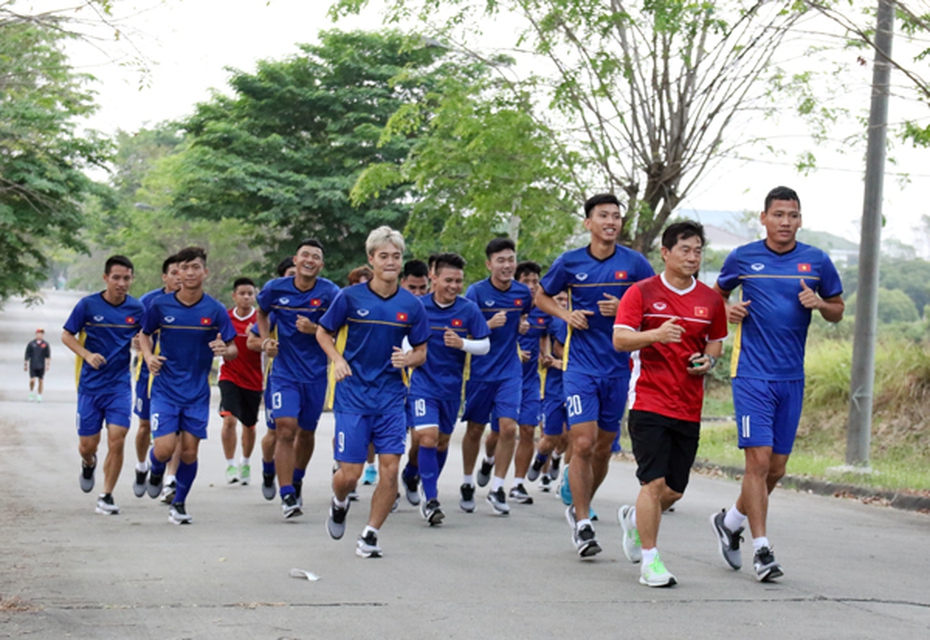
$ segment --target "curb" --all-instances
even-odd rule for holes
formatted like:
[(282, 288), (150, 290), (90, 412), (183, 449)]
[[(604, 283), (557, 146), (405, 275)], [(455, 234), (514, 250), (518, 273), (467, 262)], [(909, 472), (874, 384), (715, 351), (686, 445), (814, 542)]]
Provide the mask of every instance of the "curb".
[[(896, 509), (926, 513), (930, 513), (930, 497), (926, 497), (886, 490), (878, 490), (849, 484), (837, 483), (819, 479), (789, 475), (784, 476), (778, 483), (782, 487), (824, 496), (843, 498), (853, 497), (867, 503), (879, 502)], [(743, 467), (724, 466), (707, 462), (695, 461), (693, 468), (697, 470), (715, 471), (734, 479), (741, 478), (744, 473)]]

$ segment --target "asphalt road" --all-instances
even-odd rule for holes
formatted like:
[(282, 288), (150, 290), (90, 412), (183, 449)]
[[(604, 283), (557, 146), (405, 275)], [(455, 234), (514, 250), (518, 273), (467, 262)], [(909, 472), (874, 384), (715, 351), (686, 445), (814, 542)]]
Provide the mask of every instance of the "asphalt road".
[[(930, 519), (924, 515), (782, 490), (773, 495), (769, 536), (787, 575), (776, 584), (758, 584), (747, 567), (736, 573), (722, 566), (707, 517), (733, 501), (739, 486), (730, 480), (696, 476), (675, 513), (664, 518), (658, 548), (680, 584), (673, 589), (649, 589), (638, 584), (638, 568), (624, 559), (615, 510), (635, 498), (637, 488), (631, 463), (616, 461), (594, 504), (602, 519), (595, 525), (604, 552), (591, 561), (580, 561), (572, 547), (561, 501), (534, 488), (535, 505), (514, 505), (510, 517), (495, 517), (483, 500), (473, 515), (456, 508), (461, 466), (457, 439), (439, 488), (448, 515), (444, 524), (432, 530), (406, 502), (387, 520), (380, 537), (384, 558), (364, 560), (354, 555), (355, 538), (365, 524), (371, 487), (361, 487), (362, 500), (351, 507), (347, 537), (334, 543), (324, 531), (329, 498), (331, 415), (325, 413), (305, 485), (305, 516), (284, 522), (278, 501), (265, 502), (258, 486), (225, 485), (217, 417), (202, 448), (200, 472), (187, 503), (195, 524), (180, 527), (169, 524), (165, 505), (131, 494), (131, 447), (114, 497), (123, 510), (117, 517), (96, 515), (93, 496), (79, 491), (73, 359), (60, 342), (60, 328), (78, 295), (48, 292), (46, 305), (30, 310), (11, 300), (0, 316), (0, 637), (77, 638), (544, 638), (548, 637), (703, 638), (927, 638), (930, 633)], [(24, 348), (37, 326), (45, 327), (54, 355), (43, 404), (27, 402), (27, 380), (21, 364)], [(293, 567), (320, 575), (316, 583), (288, 577)]]

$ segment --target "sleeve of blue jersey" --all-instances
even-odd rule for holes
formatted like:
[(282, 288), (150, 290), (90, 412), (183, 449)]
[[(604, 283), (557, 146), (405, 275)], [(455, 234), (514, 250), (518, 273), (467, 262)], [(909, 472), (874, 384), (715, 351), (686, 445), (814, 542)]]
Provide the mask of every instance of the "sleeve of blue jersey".
[(651, 264), (646, 257), (642, 254), (638, 254), (640, 259), (640, 276), (638, 280), (642, 280), (646, 279), (655, 275), (654, 269)]
[(277, 280), (271, 280), (265, 284), (257, 296), (256, 301), (259, 307), (263, 313), (268, 314), (270, 311), (270, 302), (271, 302), (273, 283)]
[(149, 335), (153, 334), (158, 329), (160, 314), (158, 300), (155, 300), (148, 308), (143, 316), (142, 333)]
[(227, 343), (232, 342), (236, 336), (236, 332), (229, 317), (228, 313), (221, 303), (217, 302), (217, 309), (216, 314), (218, 327), (223, 340)]
[(566, 288), (565, 273), (563, 266), (563, 259), (560, 255), (552, 264), (547, 272), (540, 281), (540, 285), (543, 290), (548, 296), (553, 297)]
[(732, 291), (739, 285), (739, 270), (738, 249), (734, 249), (726, 258), (722, 267), (716, 283), (720, 289), (727, 292)]
[(66, 322), (63, 326), (64, 329), (70, 333), (76, 335), (83, 329), (85, 312), (85, 300), (83, 297), (75, 306)]
[(467, 308), (468, 316), (468, 330), (472, 339), (479, 340), (490, 336), (491, 331), (485, 318), (478, 307), (470, 300)]
[(431, 332), (424, 308), (420, 301), (416, 299), (416, 306), (413, 315), (410, 332), (407, 338), (411, 346), (415, 347), (425, 343), (429, 340)]
[(838, 273), (832, 261), (824, 251), (823, 261), (818, 289), (819, 295), (823, 298), (829, 298), (837, 296), (843, 293), (843, 287)]
[(325, 330), (331, 333), (335, 333), (345, 324), (347, 316), (348, 308), (347, 289), (342, 289), (335, 297), (330, 307), (320, 320), (319, 323)]

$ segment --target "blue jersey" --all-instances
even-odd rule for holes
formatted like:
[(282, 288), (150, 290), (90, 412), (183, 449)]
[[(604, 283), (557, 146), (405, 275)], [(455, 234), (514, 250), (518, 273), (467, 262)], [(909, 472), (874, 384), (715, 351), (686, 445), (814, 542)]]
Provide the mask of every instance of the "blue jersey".
[[(459, 401), (462, 393), (462, 384), (467, 354), (462, 350), (446, 346), (444, 340), (445, 329), (452, 329), (460, 338), (479, 340), (490, 336), (490, 330), (485, 319), (476, 305), (471, 301), (459, 295), (450, 306), (444, 308), (437, 305), (432, 294), (419, 298), (424, 307), (430, 330), (427, 361), (411, 374), (410, 389), (411, 397), (453, 401)], [(480, 359), (487, 356), (472, 356), (472, 362), (476, 358)]]
[(313, 287), (307, 291), (301, 291), (294, 285), (294, 277), (283, 277), (268, 282), (258, 295), (257, 303), (265, 314), (275, 313), (278, 333), (278, 353), (273, 371), (273, 378), (297, 382), (325, 382), (328, 361), (314, 334), (306, 334), (298, 331), (296, 324), (298, 316), (303, 316), (317, 324), (330, 307), (340, 288), (328, 279), (318, 277)]
[(812, 313), (800, 303), (798, 296), (802, 292), (801, 279), (824, 299), (842, 294), (842, 284), (833, 263), (825, 252), (800, 242), (790, 251), (780, 254), (768, 248), (763, 239), (737, 248), (726, 258), (717, 282), (720, 289), (729, 292), (741, 285), (740, 301), (749, 301), (748, 314), (737, 327), (731, 362), (731, 376), (772, 380), (802, 379), (804, 375), (804, 355), (807, 333)]
[(176, 292), (156, 298), (144, 315), (143, 332), (150, 336), (158, 331), (158, 341), (155, 353), (166, 358), (151, 384), (151, 398), (159, 397), (176, 406), (189, 406), (210, 402), (209, 375), (215, 355), (209, 345), (220, 334), (223, 341), (232, 342), (236, 336), (226, 308), (218, 301), (206, 294), (195, 304), (188, 306), (178, 301)]
[(539, 370), (540, 340), (548, 334), (548, 328), (553, 317), (534, 307), (528, 315), (529, 328), (526, 334), (519, 335), (518, 342), (521, 351), (529, 355), (529, 359), (522, 363), (522, 374), (524, 383), (539, 379)]
[(532, 307), (532, 296), (528, 287), (516, 281), (511, 281), (509, 289), (503, 291), (495, 287), (488, 278), (468, 286), (465, 297), (477, 305), (487, 320), (502, 310), (507, 314), (506, 325), (490, 330), (490, 352), (472, 362), (470, 374), (470, 379), (478, 381), (495, 381), (521, 376), (521, 365), (518, 349), (519, 324), (521, 315), (528, 314)]
[(90, 352), (101, 354), (107, 361), (100, 369), (94, 369), (78, 356), (76, 364), (79, 392), (83, 394), (96, 395), (121, 391), (120, 387), (131, 384), (130, 366), (132, 338), (138, 333), (142, 325), (144, 310), (139, 300), (127, 295), (121, 305), (113, 305), (106, 301), (101, 292), (81, 298), (62, 328), (77, 337), (79, 342)]
[[(147, 311), (154, 299), (163, 295), (166, 295), (164, 288), (159, 288), (143, 294), (139, 299), (139, 302), (142, 303), (144, 310)], [(149, 378), (149, 371), (144, 359), (140, 355), (138, 358), (138, 365), (135, 374), (135, 379), (145, 381)]]
[(412, 293), (400, 288), (389, 298), (383, 298), (370, 289), (367, 282), (343, 288), (319, 323), (327, 331), (337, 334), (337, 346), (351, 369), (352, 374), (336, 384), (334, 411), (368, 415), (377, 414), (404, 413), (407, 388), (404, 380), (405, 372), (393, 366), (391, 362), (394, 347), (401, 348), (404, 337), (414, 347), (427, 342), (430, 331), (423, 305)]
[[(563, 372), (560, 368), (550, 367), (545, 369), (545, 376), (543, 398), (564, 400), (562, 377)], [(564, 345), (567, 334), (567, 324), (559, 318), (553, 317), (548, 328), (548, 334), (550, 341), (550, 348), (557, 342)]]
[(606, 299), (605, 293), (621, 299), (631, 284), (654, 275), (652, 267), (643, 255), (631, 249), (616, 244), (614, 253), (601, 261), (590, 254), (589, 246), (566, 252), (556, 259), (540, 283), (546, 294), (553, 297), (565, 289), (569, 295), (569, 311), (580, 310), (593, 312), (587, 318), (589, 327), (585, 330), (577, 330), (569, 326), (564, 346), (566, 370), (575, 371), (600, 378), (630, 375), (628, 353), (615, 351), (612, 342), (614, 318), (601, 315), (597, 303)]

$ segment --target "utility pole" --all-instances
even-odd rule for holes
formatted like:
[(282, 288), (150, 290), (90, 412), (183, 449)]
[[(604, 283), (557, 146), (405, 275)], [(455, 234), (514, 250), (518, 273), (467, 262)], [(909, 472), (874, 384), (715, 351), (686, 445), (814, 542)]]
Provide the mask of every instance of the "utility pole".
[(890, 0), (879, 0), (875, 45), (873, 74), (866, 161), (865, 185), (858, 268), (859, 286), (857, 292), (853, 354), (851, 373), (850, 402), (847, 437), (846, 463), (853, 466), (869, 468), (874, 379), (875, 348), (877, 319), (877, 297), (879, 277), (884, 171), (891, 65), (891, 55), (894, 20), (894, 3)]

